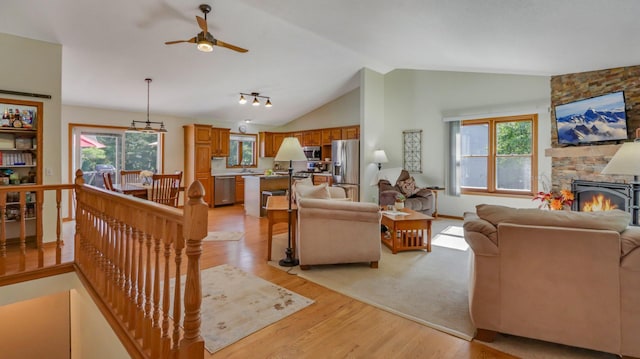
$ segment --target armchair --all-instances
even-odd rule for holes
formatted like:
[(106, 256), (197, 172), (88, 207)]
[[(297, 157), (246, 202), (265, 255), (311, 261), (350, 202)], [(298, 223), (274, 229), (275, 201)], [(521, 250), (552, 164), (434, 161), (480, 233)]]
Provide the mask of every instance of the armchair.
[(378, 183), (379, 197), (379, 205), (384, 206), (394, 204), (397, 196), (401, 194), (406, 197), (405, 203), (405, 207), (426, 215), (432, 215), (435, 209), (434, 199), (435, 197), (432, 190), (427, 188), (415, 188), (415, 182), (406, 170), (402, 170), (394, 185), (387, 179), (379, 179)]
[(300, 198), (298, 202), (298, 220), (297, 251), (301, 269), (306, 270), (312, 265), (347, 263), (369, 262), (371, 268), (378, 268), (381, 252), (380, 227), (381, 214), (377, 205), (372, 203), (345, 201), (339, 201), (328, 199)]

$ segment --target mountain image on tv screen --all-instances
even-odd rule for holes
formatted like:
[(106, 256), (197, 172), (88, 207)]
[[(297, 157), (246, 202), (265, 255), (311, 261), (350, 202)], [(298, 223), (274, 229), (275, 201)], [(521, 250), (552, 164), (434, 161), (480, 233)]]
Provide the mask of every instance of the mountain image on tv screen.
[(559, 144), (579, 144), (603, 141), (623, 140), (627, 139), (627, 130), (624, 95), (622, 91), (591, 98), (570, 103), (556, 106), (555, 110), (558, 138)]

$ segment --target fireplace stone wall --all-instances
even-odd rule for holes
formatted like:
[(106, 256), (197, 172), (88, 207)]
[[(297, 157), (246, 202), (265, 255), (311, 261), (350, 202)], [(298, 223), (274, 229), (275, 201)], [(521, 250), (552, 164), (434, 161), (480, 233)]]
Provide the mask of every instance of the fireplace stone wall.
[(599, 174), (620, 146), (620, 142), (603, 143), (598, 145), (562, 147), (558, 143), (554, 109), (557, 105), (618, 91), (624, 91), (627, 121), (628, 135), (630, 139), (635, 137), (635, 130), (640, 127), (640, 65), (587, 72), (561, 75), (551, 77), (551, 142), (552, 148), (546, 150), (544, 155), (552, 157), (551, 187), (556, 190), (571, 188), (571, 180), (575, 179), (608, 182), (629, 182), (633, 180), (632, 176), (606, 176)]

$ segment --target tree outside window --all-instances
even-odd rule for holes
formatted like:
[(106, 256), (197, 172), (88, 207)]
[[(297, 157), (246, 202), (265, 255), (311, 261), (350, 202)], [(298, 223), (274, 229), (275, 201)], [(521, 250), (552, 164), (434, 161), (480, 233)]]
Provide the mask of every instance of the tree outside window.
[(230, 134), (230, 153), (227, 159), (227, 168), (242, 167), (257, 167), (257, 149), (256, 151), (257, 136), (248, 134)]
[(463, 121), (460, 131), (461, 139), (461, 187), (463, 193), (476, 193), (480, 192), (531, 195), (536, 191), (537, 165), (536, 145), (537, 123), (537, 115), (525, 115), (497, 118)]

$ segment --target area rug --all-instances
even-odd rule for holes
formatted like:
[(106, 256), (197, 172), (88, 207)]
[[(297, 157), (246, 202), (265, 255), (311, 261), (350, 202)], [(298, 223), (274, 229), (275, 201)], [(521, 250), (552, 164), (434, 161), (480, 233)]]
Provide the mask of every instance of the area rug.
[(208, 233), (207, 237), (204, 238), (203, 241), (238, 241), (244, 236), (244, 232), (228, 231), (213, 231)]
[[(468, 292), (469, 250), (463, 238), (442, 234), (433, 236), (433, 252), (419, 251), (408, 251), (395, 254), (382, 245), (382, 255), (378, 269), (370, 269), (367, 263), (314, 266), (309, 270), (303, 271), (296, 267), (290, 272), (308, 280), (393, 313), (467, 340), (472, 340), (475, 329), (471, 323), (468, 310)], [(286, 234), (274, 236), (272, 258), (280, 258), (286, 246)], [(434, 233), (440, 232), (453, 223), (459, 225), (460, 221), (441, 220), (437, 229), (434, 221)], [(279, 268), (276, 259), (269, 264)], [(440, 246), (441, 242), (447, 246)]]
[[(209, 352), (213, 353), (247, 336), (312, 304), (314, 301), (257, 277), (247, 273), (233, 266), (225, 264), (201, 271), (202, 291), (201, 322), (201, 334), (205, 341), (205, 347)], [(181, 281), (183, 288), (186, 276), (182, 276)], [(172, 293), (174, 285), (172, 280), (171, 287)], [(170, 308), (170, 314), (174, 309)]]

